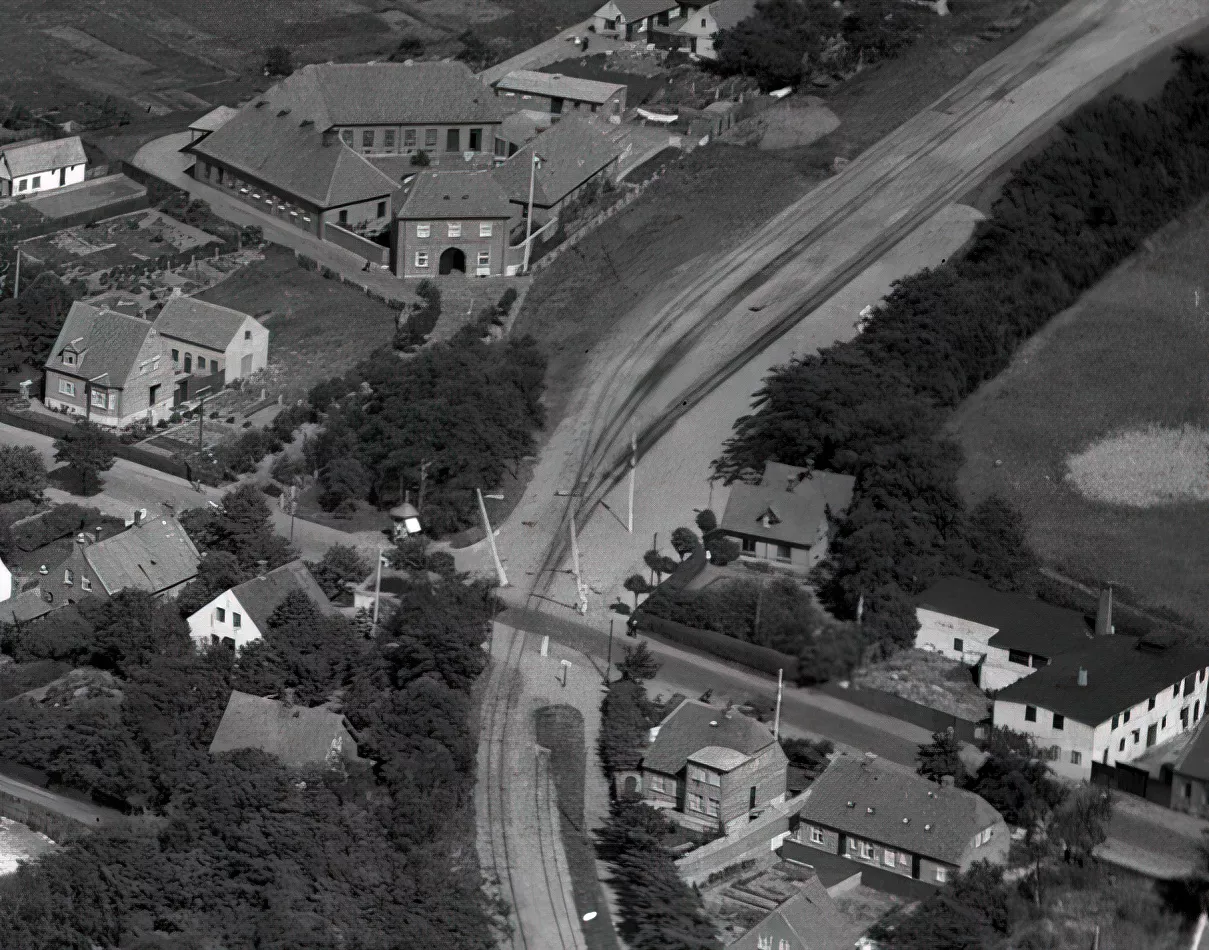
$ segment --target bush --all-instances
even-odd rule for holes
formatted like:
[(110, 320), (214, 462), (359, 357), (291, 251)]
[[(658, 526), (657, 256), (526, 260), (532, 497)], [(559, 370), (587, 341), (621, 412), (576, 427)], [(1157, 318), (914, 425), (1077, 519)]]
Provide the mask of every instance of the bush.
[(425, 278), (417, 285), (416, 292), (421, 299), (420, 304), (414, 307), (406, 320), (396, 333), (394, 345), (394, 349), (402, 349), (406, 346), (422, 344), (435, 327), (441, 313), (441, 294), (436, 285)]
[(430, 160), (427, 152), (422, 149), (412, 153), (409, 162), (411, 166), (423, 168), (430, 166)]
[(8, 503), (24, 499), (35, 502), (40, 501), (47, 477), (45, 465), (40, 454), (35, 448), (27, 446), (0, 445), (0, 503)]
[(518, 293), (515, 288), (509, 287), (504, 292), (496, 305), (496, 310), (500, 315), (505, 316), (509, 314), (518, 296)]

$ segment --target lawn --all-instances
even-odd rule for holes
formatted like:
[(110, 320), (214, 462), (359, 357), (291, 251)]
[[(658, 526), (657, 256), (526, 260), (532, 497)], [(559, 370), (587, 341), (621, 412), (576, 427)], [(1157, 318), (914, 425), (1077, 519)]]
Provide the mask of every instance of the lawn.
[(1209, 629), (1209, 589), (1202, 582), (1209, 568), (1209, 381), (1203, 369), (1209, 360), (1209, 203), (1205, 203), (1146, 242), (1146, 247), (1033, 337), (1002, 375), (984, 386), (955, 414), (949, 428), (965, 449), (967, 460), (961, 474), (961, 490), (972, 503), (995, 492), (1017, 505), (1025, 517), (1028, 539), (1043, 561), (1066, 575), (1088, 583), (1112, 582), (1122, 597), (1144, 607), (1172, 613), (1202, 629)]
[(397, 312), (384, 304), (370, 299), (361, 291), (298, 266), (292, 251), (271, 244), (260, 259), (197, 296), (202, 299), (253, 315), (269, 328), (269, 374), (289, 399), (302, 397), (315, 383), (345, 372), (375, 349), (390, 343), (394, 333)]
[(535, 714), (537, 743), (550, 751), (549, 770), (555, 785), (560, 818), (560, 828), (570, 873), (573, 894), (578, 917), (595, 910), (597, 915), (590, 921), (582, 921), (581, 925), (588, 950), (619, 950), (607, 902), (597, 876), (595, 846), (585, 823), (584, 794), (586, 755), (583, 718), (578, 709), (567, 704), (539, 708)]

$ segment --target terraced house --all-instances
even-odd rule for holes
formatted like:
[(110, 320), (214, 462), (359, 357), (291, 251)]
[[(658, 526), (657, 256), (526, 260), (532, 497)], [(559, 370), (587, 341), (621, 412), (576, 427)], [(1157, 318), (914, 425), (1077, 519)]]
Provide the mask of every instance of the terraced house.
[(391, 225), (394, 195), (407, 171), (406, 157), (423, 150), (433, 162), (462, 164), (493, 151), (495, 134), (504, 114), (492, 91), (478, 81), (464, 64), (451, 62), (307, 65), (249, 102), (220, 126), (184, 150), (198, 156), (193, 175), (309, 232), (358, 251), (355, 232), (370, 235), (383, 232)]

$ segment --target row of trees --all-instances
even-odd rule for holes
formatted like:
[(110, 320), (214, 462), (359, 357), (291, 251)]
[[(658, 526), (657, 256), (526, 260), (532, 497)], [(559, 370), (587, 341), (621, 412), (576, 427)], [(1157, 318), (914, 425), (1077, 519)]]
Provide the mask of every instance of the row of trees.
[(1209, 116), (1202, 107), (1209, 90), (1209, 65), (1201, 54), (1183, 52), (1176, 73), (1155, 101), (1145, 105), (1119, 98), (1087, 104), (1068, 120), (1056, 141), (1020, 166), (962, 258), (899, 282), (863, 333), (854, 339), (796, 359), (770, 375), (755, 397), (756, 411), (740, 420), (714, 470), (728, 480), (753, 477), (768, 459), (854, 474), (857, 480), (852, 506), (840, 525), (821, 578), (820, 596), (841, 616), (852, 617), (863, 599), (866, 638), (891, 646), (911, 643), (915, 625), (909, 598), (943, 575), (979, 577), (1004, 590), (1030, 585), (1033, 565), (1018, 513), (995, 497), (967, 511), (955, 481), (963, 459), (960, 448), (940, 435), (947, 413), (984, 381), (1000, 372), (1023, 341), (1133, 250), (1148, 235), (1209, 192)]

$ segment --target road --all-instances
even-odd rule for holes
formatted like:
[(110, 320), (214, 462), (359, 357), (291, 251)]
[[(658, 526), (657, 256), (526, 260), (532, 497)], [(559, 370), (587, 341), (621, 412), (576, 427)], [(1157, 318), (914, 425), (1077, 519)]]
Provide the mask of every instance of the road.
[(59, 795), (20, 780), (0, 775), (0, 792), (43, 807), (58, 814), (91, 827), (100, 827), (106, 824), (123, 818), (120, 812)]
[[(619, 517), (599, 504), (624, 476), (630, 433), (636, 430), (643, 459), (678, 425), (693, 425), (692, 414), (710, 394), (798, 323), (809, 324), (820, 306), (995, 167), (1159, 47), (1204, 26), (1209, 0), (1075, 0), (973, 73), (956, 88), (773, 219), (733, 250), (695, 261), (637, 304), (610, 338), (593, 354), (591, 378), (585, 380), (543, 451), (528, 491), (500, 532), (500, 541), (515, 588), (512, 602), (574, 603), (574, 582), (566, 572), (569, 512), (576, 510), (585, 537), (592, 530), (623, 533)], [(676, 495), (696, 498), (709, 472), (684, 466), (676, 478), (645, 486), (673, 503)], [(614, 592), (607, 586), (639, 560), (650, 536), (645, 530), (627, 541), (626, 556), (602, 568), (604, 601)], [(729, 422), (746, 410), (746, 402), (725, 408)], [(552, 495), (555, 488), (578, 492), (573, 502)]]

